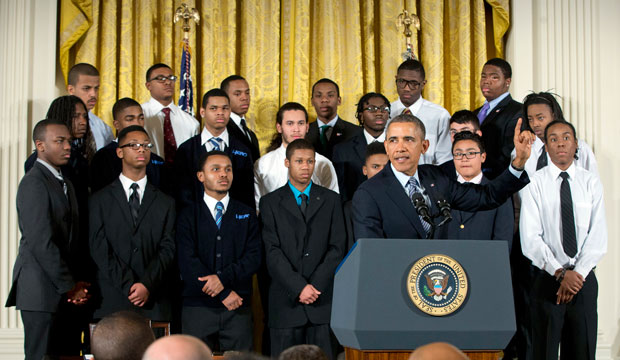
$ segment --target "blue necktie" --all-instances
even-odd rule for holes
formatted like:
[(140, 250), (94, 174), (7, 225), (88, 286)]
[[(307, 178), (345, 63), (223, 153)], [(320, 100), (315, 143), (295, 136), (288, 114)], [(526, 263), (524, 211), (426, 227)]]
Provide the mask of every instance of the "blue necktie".
[[(422, 194), (418, 181), (412, 175), (405, 186), (408, 188), (408, 192), (409, 198), (412, 202), (413, 204), (413, 194), (418, 193)], [(419, 215), (419, 218), (424, 229), (427, 235), (430, 231), (430, 227), (431, 228), (430, 224), (425, 221), (421, 215)]]
[(223, 212), (224, 208), (223, 203), (218, 201), (216, 205), (216, 208), (215, 221), (218, 228), (219, 229), (220, 228), (223, 215)]
[(490, 107), (490, 104), (487, 102), (485, 102), (483, 106), (479, 112), (477, 116), (479, 120), (480, 124), (482, 124), (487, 115), (487, 113)]
[(221, 138), (217, 137), (213, 137), (207, 141), (213, 145), (213, 150), (220, 151), (221, 149), (220, 144), (222, 140)]

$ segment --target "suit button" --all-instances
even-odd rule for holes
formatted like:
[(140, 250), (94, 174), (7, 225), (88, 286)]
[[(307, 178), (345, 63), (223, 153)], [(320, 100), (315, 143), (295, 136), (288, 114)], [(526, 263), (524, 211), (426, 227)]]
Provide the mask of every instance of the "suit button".
[(138, 248), (134, 248), (133, 251), (135, 253), (137, 253), (138, 252)]
[(216, 238), (216, 240), (219, 240), (217, 241), (221, 240), (221, 236), (219, 234)]
[(221, 273), (221, 271), (219, 270), (215, 273), (218, 275), (222, 274)]
[(304, 256), (304, 257), (308, 257), (309, 255), (309, 253), (305, 253)]
[(462, 223), (460, 226), (461, 229), (464, 229), (464, 225)]
[(218, 252), (216, 255), (217, 258), (220, 258), (221, 256), (220, 252), (219, 254)]

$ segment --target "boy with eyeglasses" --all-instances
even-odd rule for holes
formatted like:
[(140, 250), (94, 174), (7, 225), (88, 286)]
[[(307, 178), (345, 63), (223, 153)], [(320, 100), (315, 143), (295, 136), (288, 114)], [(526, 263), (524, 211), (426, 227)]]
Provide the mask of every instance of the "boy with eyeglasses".
[(384, 143), (385, 139), (385, 127), (389, 119), (390, 108), (389, 101), (385, 96), (379, 93), (370, 92), (362, 96), (358, 102), (357, 107), (356, 116), (363, 130), (346, 142), (336, 145), (333, 152), (333, 162), (338, 178), (338, 185), (343, 202), (351, 200), (355, 191), (360, 184), (367, 179), (362, 170), (366, 160), (366, 150), (368, 145), (374, 142)]
[(165, 163), (169, 166), (173, 163), (177, 148), (184, 142), (193, 136), (198, 134), (199, 128), (199, 123), (193, 116), (180, 109), (173, 101), (176, 77), (173, 73), (171, 68), (165, 64), (159, 63), (150, 67), (146, 73), (146, 82), (145, 84), (151, 95), (150, 100), (142, 105), (144, 111), (145, 123), (145, 128), (153, 144), (153, 152), (165, 159)]
[(414, 115), (422, 121), (426, 129), (426, 138), (429, 142), (429, 149), (420, 157), (419, 164), (430, 164), (439, 165), (451, 159), (450, 144), (450, 139), (448, 125), (450, 117), (450, 113), (444, 108), (423, 98), (421, 95), (426, 83), (425, 76), (425, 71), (423, 66), (418, 60), (408, 59), (401, 64), (398, 68), (395, 82), (399, 98), (391, 104), (391, 119), (402, 114), (407, 114)]
[(145, 130), (141, 126), (133, 125), (122, 130), (118, 137), (117, 156), (122, 160), (122, 172), (115, 181), (92, 196), (90, 202), (89, 234), (90, 254), (96, 265), (95, 303), (98, 305), (93, 318), (101, 318), (118, 311), (125, 310), (137, 312), (154, 321), (171, 321), (171, 285), (177, 276), (174, 265), (175, 249), (174, 228), (176, 217), (174, 200), (149, 183), (146, 174), (146, 167), (150, 160), (152, 144)]

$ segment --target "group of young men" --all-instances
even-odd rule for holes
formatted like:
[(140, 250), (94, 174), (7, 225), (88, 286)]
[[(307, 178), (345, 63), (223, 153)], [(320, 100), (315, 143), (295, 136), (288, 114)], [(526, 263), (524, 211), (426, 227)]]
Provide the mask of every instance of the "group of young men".
[[(515, 212), (510, 198), (520, 190), (520, 247), (536, 269), (530, 277), (534, 291), (528, 296), (533, 308), (524, 315), (518, 358), (550, 357), (562, 342), (562, 352), (593, 357), (596, 341), (596, 279), (592, 270), (607, 249), (602, 189), (597, 176), (573, 163), (577, 148), (575, 129), (565, 121), (553, 121), (541, 131), (529, 132), (537, 118), (510, 97), (511, 68), (505, 60), (491, 59), (483, 67), (480, 87), (486, 101), (480, 109), (452, 114), (420, 96), (427, 80), (421, 62), (408, 59), (398, 67), (395, 83), (400, 98), (392, 103), (380, 93), (367, 93), (357, 102), (357, 125), (339, 118), (340, 88), (332, 79), (320, 79), (313, 85), (311, 101), (318, 118), (311, 124), (305, 106), (291, 101), (281, 106), (276, 116), (275, 133), (267, 152), (261, 156), (258, 141), (246, 118), (251, 99), (248, 81), (235, 74), (203, 95), (199, 113), (204, 126), (173, 103), (176, 76), (167, 64), (151, 65), (146, 74), (146, 86), (152, 97), (142, 105), (129, 97), (118, 100), (112, 110), (117, 137), (90, 111), (96, 105), (99, 79), (96, 69), (87, 63), (74, 66), (69, 75), (68, 92), (82, 98), (89, 112), (89, 123), (98, 151), (90, 162), (89, 239), (78, 239), (78, 213), (73, 189), (59, 169), (68, 162), (72, 138), (65, 124), (49, 118), (38, 123), (33, 132), (38, 160), (19, 185), (17, 201), (21, 241), (8, 305), (21, 309), (26, 335), (26, 359), (40, 358), (44, 354), (72, 354), (77, 347), (58, 337), (58, 330), (77, 308), (91, 308), (94, 320), (121, 310), (136, 311), (155, 321), (181, 320), (180, 331), (200, 338), (214, 350), (252, 350), (253, 342), (251, 303), (253, 275), (257, 274), (268, 331), (264, 332), (266, 351), (276, 356), (293, 344), (317, 344), (333, 359), (339, 348), (329, 328), (334, 271), (357, 238), (460, 239), (504, 240), (511, 246), (514, 236)], [(438, 229), (416, 210), (416, 200), (425, 203), (431, 213), (439, 213), (438, 202), (450, 203), (452, 221)], [(541, 139), (550, 162), (539, 172), (529, 168)], [(86, 241), (88, 253), (77, 251)], [(562, 223), (555, 217), (561, 208)]]

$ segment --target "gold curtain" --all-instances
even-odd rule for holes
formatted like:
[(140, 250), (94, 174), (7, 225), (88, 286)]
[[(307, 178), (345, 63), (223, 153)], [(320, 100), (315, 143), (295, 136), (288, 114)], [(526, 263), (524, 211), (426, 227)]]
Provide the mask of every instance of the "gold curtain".
[(502, 56), (504, 35), (509, 25), (509, 0), (318, 0), (197, 0), (60, 0), (60, 62), (65, 78), (71, 65), (85, 61), (96, 66), (101, 74), (100, 100), (95, 112), (108, 123), (112, 122), (111, 107), (118, 98), (129, 96), (143, 103), (150, 97), (145, 87), (145, 73), (149, 66), (157, 62), (168, 63), (176, 73), (180, 73), (182, 29), (172, 21), (175, 9), (184, 2), (200, 11), (201, 21), (197, 29), (193, 26), (190, 38), (195, 106), (199, 104), (203, 93), (219, 84), (229, 74), (240, 74), (247, 79), (252, 90), (252, 103), (248, 116), (264, 148), (275, 129), (275, 114), (279, 106), (288, 101), (299, 101), (315, 116), (310, 101), (312, 83), (323, 77), (333, 78), (340, 86), (342, 101), (339, 113), (346, 120), (356, 122), (354, 116), (357, 100), (366, 92), (378, 90), (392, 100), (397, 98), (394, 79), (397, 66), (402, 62), (405, 40), (401, 29), (396, 26), (397, 15), (404, 9), (417, 14), (421, 21), (421, 32), (414, 35), (413, 47), (426, 69), (427, 84), (422, 95), (429, 100), (441, 104), (451, 112), (461, 109), (474, 109), (484, 102), (478, 86), (482, 66), (489, 57)]

